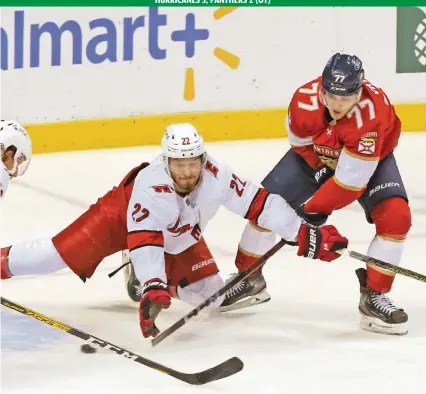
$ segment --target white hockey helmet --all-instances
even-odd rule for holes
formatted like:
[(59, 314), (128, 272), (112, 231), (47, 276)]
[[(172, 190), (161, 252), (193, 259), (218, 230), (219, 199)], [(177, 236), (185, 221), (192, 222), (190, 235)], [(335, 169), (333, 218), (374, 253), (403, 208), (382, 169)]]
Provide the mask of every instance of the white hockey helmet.
[(168, 171), (168, 158), (190, 158), (202, 156), (202, 162), (205, 163), (206, 154), (203, 139), (194, 126), (188, 123), (182, 123), (178, 124), (173, 124), (167, 127), (161, 142), (164, 160)]
[(15, 175), (17, 170), (17, 175), (23, 175), (27, 169), (30, 163), (32, 154), (32, 145), (30, 137), (24, 128), (16, 121), (0, 120), (0, 145), (2, 158), (8, 148), (12, 148), (16, 149), (14, 157), (14, 165), (12, 169), (8, 171), (10, 175)]

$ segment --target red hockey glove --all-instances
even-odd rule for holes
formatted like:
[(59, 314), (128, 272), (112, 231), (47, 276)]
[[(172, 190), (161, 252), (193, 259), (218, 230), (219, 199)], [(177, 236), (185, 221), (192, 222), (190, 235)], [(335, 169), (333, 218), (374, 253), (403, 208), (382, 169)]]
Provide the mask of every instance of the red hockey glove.
[(171, 303), (171, 296), (167, 289), (167, 285), (159, 279), (155, 278), (145, 283), (144, 291), (141, 298), (140, 303), (139, 316), (140, 314), (140, 327), (145, 338), (154, 337), (160, 332), (155, 324), (155, 320), (162, 309), (167, 309)]
[(11, 278), (11, 273), (9, 272), (8, 265), (8, 260), (9, 252), (11, 247), (9, 246), (10, 247), (2, 248), (0, 250), (1, 270), (1, 279), (7, 279)]
[(347, 238), (343, 237), (333, 225), (328, 225), (315, 228), (303, 223), (298, 232), (297, 240), (299, 245), (298, 256), (302, 256), (314, 259), (318, 259), (329, 262), (340, 257), (340, 255), (334, 251), (347, 248), (349, 242)]

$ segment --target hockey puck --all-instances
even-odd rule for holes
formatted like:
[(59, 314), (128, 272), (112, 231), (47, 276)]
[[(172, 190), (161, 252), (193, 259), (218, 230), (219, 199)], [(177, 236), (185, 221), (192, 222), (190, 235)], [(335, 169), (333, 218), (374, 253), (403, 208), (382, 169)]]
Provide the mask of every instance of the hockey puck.
[(81, 350), (83, 353), (90, 354), (95, 353), (97, 351), (96, 348), (95, 348), (88, 344), (84, 344), (81, 346)]

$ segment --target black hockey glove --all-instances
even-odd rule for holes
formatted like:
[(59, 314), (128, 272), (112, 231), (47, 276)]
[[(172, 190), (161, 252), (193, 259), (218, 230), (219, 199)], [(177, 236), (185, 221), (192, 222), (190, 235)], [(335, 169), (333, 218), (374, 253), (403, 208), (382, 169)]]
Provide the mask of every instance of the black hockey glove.
[(300, 217), (308, 224), (316, 227), (325, 224), (328, 218), (328, 215), (319, 213), (307, 213), (305, 210), (304, 205), (306, 204), (302, 204), (296, 211), (297, 215)]

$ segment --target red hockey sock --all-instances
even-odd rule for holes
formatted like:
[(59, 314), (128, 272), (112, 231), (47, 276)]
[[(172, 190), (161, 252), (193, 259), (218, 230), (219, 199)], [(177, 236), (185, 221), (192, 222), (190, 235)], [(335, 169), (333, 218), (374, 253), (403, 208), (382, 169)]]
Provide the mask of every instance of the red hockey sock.
[[(262, 256), (259, 256), (247, 254), (249, 252), (246, 252), (240, 249), (238, 249), (237, 254), (235, 261), (235, 263), (237, 267), (240, 272), (245, 270), (246, 269), (260, 258)], [(259, 269), (254, 272), (252, 273), (259, 272)]]
[(9, 252), (11, 247), (7, 247), (5, 248), (1, 248), (0, 250), (1, 270), (1, 279), (8, 279), (12, 277), (12, 276), (8, 268), (8, 258)]
[(374, 268), (370, 266), (367, 266), (367, 283), (369, 287), (375, 291), (382, 293), (386, 293), (390, 291), (395, 277), (394, 275), (388, 275), (378, 271)]

